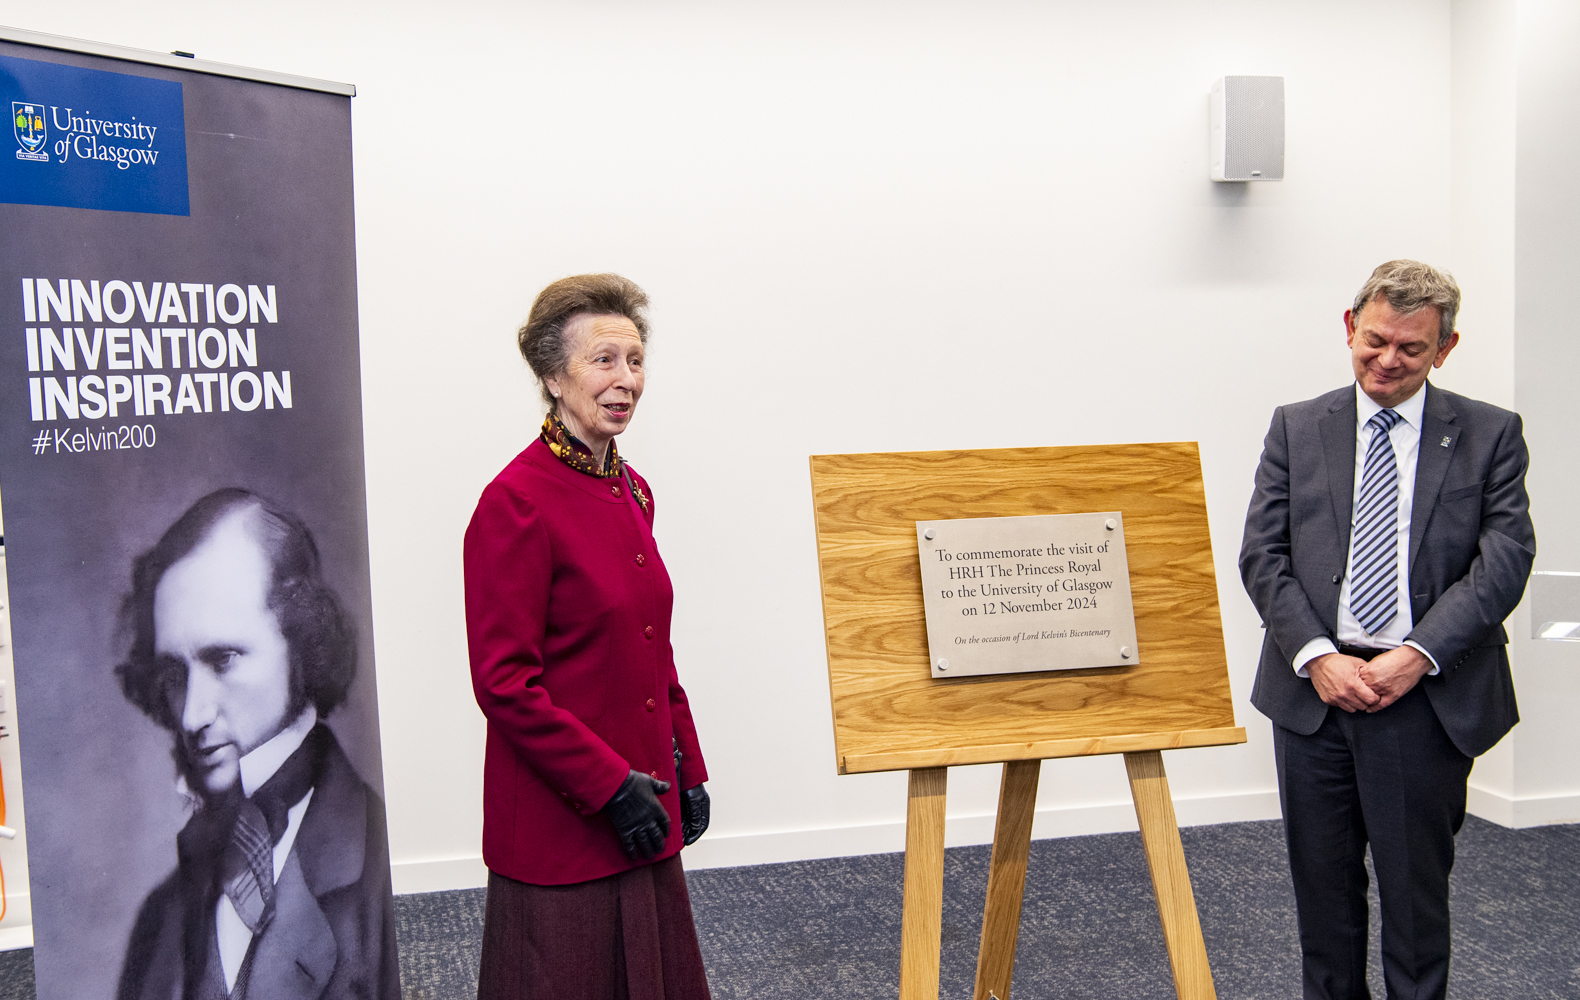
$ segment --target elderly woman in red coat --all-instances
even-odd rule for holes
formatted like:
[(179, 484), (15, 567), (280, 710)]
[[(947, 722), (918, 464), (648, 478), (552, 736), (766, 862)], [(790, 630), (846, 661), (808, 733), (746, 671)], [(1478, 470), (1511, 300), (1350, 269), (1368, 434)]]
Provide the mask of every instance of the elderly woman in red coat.
[(677, 678), (670, 640), (672, 586), (653, 538), (654, 498), (650, 486), (620, 458), (613, 440), (629, 425), (643, 391), (647, 296), (635, 284), (614, 274), (565, 278), (542, 291), (518, 335), (520, 349), (541, 384), (549, 411), (538, 436), (485, 488), (465, 536), (464, 564), (468, 637), (475, 695), (488, 721), (484, 784), (483, 858), (490, 870), (478, 997), (482, 999), (705, 1000), (709, 996), (679, 853), (708, 826), (707, 775), (686, 695)]

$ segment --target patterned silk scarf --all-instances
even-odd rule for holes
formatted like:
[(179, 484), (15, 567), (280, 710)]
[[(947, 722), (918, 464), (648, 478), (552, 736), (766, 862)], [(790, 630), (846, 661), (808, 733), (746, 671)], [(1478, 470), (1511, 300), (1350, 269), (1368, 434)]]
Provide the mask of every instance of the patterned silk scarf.
[(610, 440), (607, 457), (601, 470), (589, 447), (572, 433), (552, 410), (546, 417), (541, 430), (541, 437), (552, 453), (568, 466), (582, 473), (605, 479), (624, 476), (628, 486), (644, 511), (648, 509), (649, 501), (638, 484), (625, 471), (624, 464), (618, 454), (614, 439)]

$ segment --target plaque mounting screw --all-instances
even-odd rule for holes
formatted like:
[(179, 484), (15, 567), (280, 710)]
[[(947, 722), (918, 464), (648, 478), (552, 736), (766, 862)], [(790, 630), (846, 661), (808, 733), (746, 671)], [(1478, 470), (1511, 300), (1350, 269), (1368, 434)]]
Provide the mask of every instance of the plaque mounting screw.
[(1120, 648), (1120, 657), (1126, 659), (1130, 658), (1131, 654), (1130, 648), (1127, 645)]
[(947, 658), (941, 658), (936, 661), (936, 668), (943, 671), (948, 669), (949, 662)]
[(1117, 523), (1115, 519), (1110, 518), (1105, 521), (1105, 529), (1111, 531), (1116, 530), (1117, 527)]
[(935, 532), (933, 528), (928, 528), (924, 530), (923, 535), (924, 539), (929, 540), (933, 540), (935, 537)]

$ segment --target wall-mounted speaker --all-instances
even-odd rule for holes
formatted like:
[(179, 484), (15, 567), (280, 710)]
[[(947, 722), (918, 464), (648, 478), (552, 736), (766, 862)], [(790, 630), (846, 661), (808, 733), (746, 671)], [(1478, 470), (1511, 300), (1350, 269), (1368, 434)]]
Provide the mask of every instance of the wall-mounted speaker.
[(1215, 181), (1255, 181), (1282, 180), (1284, 176), (1285, 136), (1284, 79), (1278, 76), (1225, 76), (1215, 82), (1211, 95), (1211, 179)]

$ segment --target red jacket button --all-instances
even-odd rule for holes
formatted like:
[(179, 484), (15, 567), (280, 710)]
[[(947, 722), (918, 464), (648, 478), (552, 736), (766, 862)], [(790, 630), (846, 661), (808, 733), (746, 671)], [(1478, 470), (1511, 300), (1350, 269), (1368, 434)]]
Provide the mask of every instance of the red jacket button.
[(659, 780), (659, 777), (656, 771), (650, 771), (649, 776), (655, 780)]
[(645, 565), (645, 556), (640, 553), (636, 555), (635, 560), (636, 564), (640, 567)]
[(645, 707), (648, 712), (654, 712), (656, 708), (656, 701), (650, 697), (645, 703)]
[(655, 632), (653, 626), (647, 626), (644, 630), (644, 636), (649, 639), (653, 638)]
[(617, 497), (621, 496), (621, 488), (617, 485), (611, 485), (611, 492), (613, 496)]

